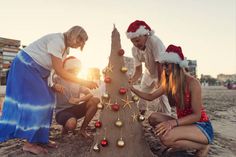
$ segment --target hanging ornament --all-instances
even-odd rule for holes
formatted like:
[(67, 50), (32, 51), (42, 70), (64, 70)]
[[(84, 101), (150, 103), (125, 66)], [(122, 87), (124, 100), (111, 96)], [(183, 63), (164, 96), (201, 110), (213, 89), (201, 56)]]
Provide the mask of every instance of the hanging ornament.
[(123, 139), (121, 138), (117, 140), (117, 146), (120, 147), (124, 147), (125, 145), (125, 143)]
[(120, 127), (124, 126), (123, 125), (123, 122), (118, 118), (115, 123), (115, 126)]
[(109, 95), (108, 93), (104, 93), (102, 96), (102, 98), (108, 100), (110, 96)]
[(100, 151), (100, 147), (98, 143), (96, 143), (93, 148), (93, 149), (95, 152), (99, 152)]
[(101, 128), (102, 126), (102, 122), (101, 121), (97, 121), (95, 124), (96, 129), (97, 128)]
[(133, 95), (132, 98), (133, 101), (136, 102), (139, 100), (139, 97), (135, 95)]
[(126, 67), (122, 67), (120, 70), (121, 72), (126, 73), (128, 70), (128, 68)]
[(105, 83), (111, 83), (111, 78), (108, 76), (106, 76), (104, 80)]
[(100, 102), (97, 106), (98, 109), (103, 109), (104, 107), (105, 106), (101, 103)]
[(119, 93), (123, 95), (126, 94), (127, 90), (125, 87), (121, 87), (119, 90)]
[(104, 137), (102, 141), (101, 139), (101, 144), (100, 142), (101, 146), (105, 147), (108, 146), (108, 140), (105, 138)]
[(138, 121), (144, 121), (145, 119), (144, 115), (139, 114), (138, 117)]
[(120, 107), (121, 106), (117, 103), (114, 103), (114, 105), (113, 103), (111, 107), (113, 111), (118, 111)]
[(123, 56), (125, 52), (123, 51), (125, 50), (121, 49), (118, 51), (118, 55), (121, 56)]

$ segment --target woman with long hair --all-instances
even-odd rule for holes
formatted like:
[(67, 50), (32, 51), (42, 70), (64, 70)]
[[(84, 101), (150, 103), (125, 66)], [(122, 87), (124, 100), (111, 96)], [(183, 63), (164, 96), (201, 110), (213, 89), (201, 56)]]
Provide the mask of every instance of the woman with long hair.
[(196, 150), (196, 156), (201, 157), (207, 156), (209, 149), (209, 144), (211, 144), (213, 140), (213, 129), (210, 121), (207, 115), (202, 103), (201, 90), (201, 86), (198, 80), (186, 72), (185, 68), (187, 68), (188, 64), (183, 55), (181, 47), (173, 45), (169, 45), (165, 52), (160, 55), (160, 61), (162, 64), (162, 74), (160, 83), (158, 88), (152, 93), (145, 93), (138, 90), (131, 86), (131, 90), (136, 94), (142, 98), (148, 100), (152, 100), (164, 94), (167, 95), (169, 101), (171, 106), (176, 106), (176, 111), (177, 117), (173, 117), (162, 113), (156, 112), (151, 114), (149, 118), (149, 123), (154, 127), (154, 131), (156, 135), (160, 138), (161, 142), (167, 147), (166, 151), (171, 152), (181, 150)]

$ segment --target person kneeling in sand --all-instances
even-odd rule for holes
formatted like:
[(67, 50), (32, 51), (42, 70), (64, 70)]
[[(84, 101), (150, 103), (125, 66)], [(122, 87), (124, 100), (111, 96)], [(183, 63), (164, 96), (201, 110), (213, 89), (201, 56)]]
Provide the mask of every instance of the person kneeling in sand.
[(179, 150), (197, 150), (196, 155), (198, 157), (203, 157), (207, 156), (209, 149), (209, 145), (213, 140), (213, 129), (210, 121), (202, 104), (201, 91), (201, 86), (198, 80), (186, 72), (184, 68), (188, 67), (188, 62), (184, 58), (181, 47), (171, 45), (167, 48), (165, 53), (160, 54), (160, 61), (162, 64), (162, 76), (159, 88), (152, 93), (145, 93), (138, 90), (131, 86), (131, 90), (136, 94), (142, 98), (148, 100), (152, 100), (156, 98), (161, 96), (162, 94), (166, 94), (171, 105), (172, 106), (176, 106), (177, 118), (158, 112), (152, 113), (149, 118), (149, 122), (154, 128), (154, 132), (160, 139), (163, 145), (167, 146), (167, 152), (171, 152)]
[[(95, 97), (91, 94), (89, 89), (78, 84), (67, 81), (63, 79), (58, 76), (53, 76), (53, 86), (52, 84), (53, 89), (57, 92), (56, 95), (57, 99), (56, 108), (55, 113), (56, 111), (56, 122), (63, 126), (62, 133), (63, 134), (67, 134), (69, 130), (70, 131), (74, 132), (77, 126), (77, 120), (83, 117), (84, 117), (84, 120), (81, 127), (80, 132), (82, 136), (86, 137), (86, 138), (91, 136), (90, 134), (86, 132), (86, 128), (91, 120), (93, 118), (97, 111), (97, 105), (100, 101), (99, 98)], [(81, 66), (81, 61), (76, 58), (72, 56), (67, 58), (66, 58), (63, 63), (63, 68), (69, 72), (74, 74), (75, 76), (79, 73)]]

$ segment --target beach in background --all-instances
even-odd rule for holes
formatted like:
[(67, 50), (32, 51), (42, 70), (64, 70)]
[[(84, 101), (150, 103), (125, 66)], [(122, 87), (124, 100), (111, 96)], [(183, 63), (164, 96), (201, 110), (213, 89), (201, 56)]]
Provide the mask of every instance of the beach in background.
[[(213, 143), (210, 148), (209, 157), (236, 157), (236, 137), (235, 133), (236, 127), (236, 90), (228, 90), (227, 88), (219, 86), (210, 87), (203, 87), (202, 90), (203, 102), (209, 116), (212, 122), (214, 128), (215, 134), (215, 138)], [(60, 134), (61, 130), (61, 126), (56, 124), (54, 120), (50, 132), (50, 138), (58, 143), (59, 147), (58, 149), (49, 148), (49, 153), (46, 155), (38, 155), (41, 157), (84, 157), (88, 156), (88, 152), (91, 151), (93, 140), (87, 140), (78, 134), (74, 135), (72, 134), (62, 137)], [(22, 151), (23, 140), (14, 139), (0, 144), (0, 157), (30, 157), (36, 156), (29, 153)], [(159, 141), (153, 134), (151, 127), (147, 124), (147, 120), (143, 122), (144, 135), (153, 153), (157, 155), (157, 156), (161, 156), (161, 145)], [(192, 157), (194, 152), (179, 152), (168, 155), (168, 156), (173, 157)], [(99, 112), (98, 112), (91, 123), (89, 129), (95, 133), (95, 129), (93, 125), (99, 116)], [(151, 113), (157, 107), (153, 106), (149, 106), (149, 110), (147, 115)], [(79, 131), (82, 118), (78, 124), (77, 130)], [(0, 101), (3, 100), (1, 97)]]

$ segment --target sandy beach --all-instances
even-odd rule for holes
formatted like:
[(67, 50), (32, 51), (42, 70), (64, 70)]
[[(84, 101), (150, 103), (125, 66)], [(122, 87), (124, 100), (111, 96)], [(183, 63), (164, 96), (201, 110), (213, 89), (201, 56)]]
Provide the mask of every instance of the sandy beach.
[[(202, 87), (203, 95), (203, 102), (206, 108), (208, 114), (213, 124), (214, 129), (215, 133), (215, 138), (213, 143), (210, 148), (209, 157), (236, 157), (236, 137), (235, 133), (236, 127), (235, 123), (236, 121), (236, 90), (229, 90), (223, 87)], [(61, 128), (62, 127), (54, 122), (53, 123), (50, 134), (50, 138), (58, 143), (59, 147), (58, 149), (48, 148), (49, 152), (47, 155), (37, 155), (43, 157), (87, 157), (93, 142), (93, 140), (88, 140), (84, 138), (78, 134), (75, 135), (71, 134), (62, 137), (60, 134)], [(0, 157), (30, 157), (35, 155), (22, 151), (23, 140), (14, 139), (0, 144)], [(143, 122), (144, 135), (149, 145), (152, 152), (158, 156), (165, 156), (161, 155), (161, 145), (158, 139), (153, 135), (151, 127), (147, 124), (147, 120)], [(190, 157), (194, 156), (192, 152), (178, 152), (171, 154), (165, 155), (171, 157)], [(93, 125), (99, 115), (99, 111), (91, 123), (89, 129), (95, 134), (95, 129)], [(149, 106), (149, 110), (147, 115), (151, 113), (155, 108), (155, 106)], [(79, 127), (82, 120), (78, 124), (77, 132), (79, 131)]]

